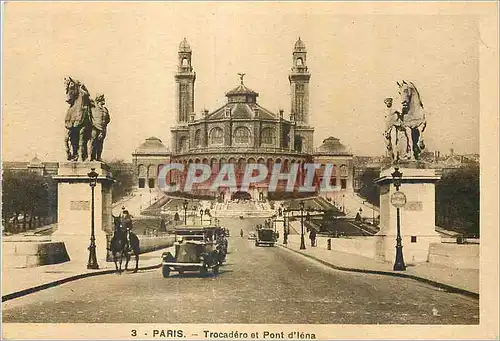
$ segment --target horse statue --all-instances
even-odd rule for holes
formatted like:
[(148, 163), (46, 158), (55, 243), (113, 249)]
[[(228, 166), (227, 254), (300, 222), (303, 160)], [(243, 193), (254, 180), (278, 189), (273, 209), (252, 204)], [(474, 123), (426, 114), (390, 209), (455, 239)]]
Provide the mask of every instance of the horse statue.
[(66, 101), (69, 105), (65, 118), (65, 126), (67, 130), (64, 142), (68, 161), (85, 161), (89, 157), (88, 146), (89, 140), (91, 149), (90, 156), (90, 161), (101, 161), (101, 156), (103, 147), (103, 143), (106, 136), (106, 127), (110, 121), (108, 109), (104, 106), (105, 102), (104, 95), (98, 95), (95, 100), (91, 99), (88, 89), (80, 81), (67, 77), (65, 81)]
[[(136, 262), (134, 272), (135, 274), (138, 270), (139, 255), (140, 249), (139, 240), (137, 236), (133, 232), (129, 231), (129, 235), (130, 245), (127, 239), (127, 232), (122, 226), (120, 217), (113, 216), (114, 228), (114, 233), (111, 239), (110, 244), (108, 249), (113, 255), (113, 259), (117, 271), (120, 275), (122, 271), (122, 267), (123, 255), (126, 259), (125, 268), (125, 272), (128, 268), (128, 264), (131, 257), (130, 253), (134, 253)], [(118, 258), (119, 260), (119, 267), (118, 264)]]
[(400, 112), (392, 107), (392, 98), (386, 98), (384, 101), (386, 105), (386, 126), (384, 134), (385, 136), (388, 150), (394, 163), (403, 160), (419, 160), (421, 152), (425, 147), (423, 136), (427, 123), (422, 101), (419, 93), (415, 85), (411, 82), (407, 82), (403, 80), (401, 83), (397, 82), (402, 106)]
[(86, 87), (77, 80), (67, 77), (65, 81), (66, 101), (69, 105), (65, 118), (65, 126), (67, 130), (64, 143), (66, 149), (67, 159), (71, 161), (86, 160), (88, 156), (87, 147), (89, 126), (91, 126), (90, 118), (92, 105), (89, 92)]
[(412, 153), (412, 158), (419, 161), (421, 152), (425, 149), (425, 145), (423, 135), (427, 125), (423, 104), (418, 90), (412, 82), (407, 82), (403, 80), (401, 83), (397, 82), (401, 98), (403, 125), (406, 129), (409, 139)]

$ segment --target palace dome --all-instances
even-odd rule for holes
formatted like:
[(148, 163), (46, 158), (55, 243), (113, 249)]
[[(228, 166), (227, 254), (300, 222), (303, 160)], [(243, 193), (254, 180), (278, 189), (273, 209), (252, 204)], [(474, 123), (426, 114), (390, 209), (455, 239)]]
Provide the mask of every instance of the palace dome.
[(323, 140), (323, 142), (317, 149), (317, 154), (350, 154), (346, 146), (342, 144), (338, 138), (332, 137), (328, 137), (327, 139)]
[(159, 138), (155, 137), (148, 137), (136, 150), (136, 154), (170, 154), (170, 150), (165, 146)]

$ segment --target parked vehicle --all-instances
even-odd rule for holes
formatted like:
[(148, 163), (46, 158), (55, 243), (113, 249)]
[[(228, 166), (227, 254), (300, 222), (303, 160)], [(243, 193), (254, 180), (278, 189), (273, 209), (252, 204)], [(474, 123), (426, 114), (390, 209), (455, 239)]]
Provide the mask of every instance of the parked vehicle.
[(168, 277), (171, 271), (177, 271), (180, 275), (187, 271), (199, 271), (202, 275), (207, 273), (210, 269), (215, 274), (219, 273), (219, 267), (225, 258), (225, 254), (217, 246), (217, 231), (221, 228), (214, 226), (195, 226), (183, 225), (175, 228), (175, 256), (168, 252), (162, 254), (163, 261), (162, 268), (163, 277)]

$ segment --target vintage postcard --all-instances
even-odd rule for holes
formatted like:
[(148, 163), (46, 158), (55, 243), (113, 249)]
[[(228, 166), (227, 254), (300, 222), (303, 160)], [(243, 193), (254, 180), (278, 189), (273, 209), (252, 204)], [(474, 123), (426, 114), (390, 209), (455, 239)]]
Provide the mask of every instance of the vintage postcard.
[(351, 339), (498, 339), (498, 3), (490, 2), (4, 2), (2, 9), (2, 338), (9, 339), (117, 339), (268, 340)]

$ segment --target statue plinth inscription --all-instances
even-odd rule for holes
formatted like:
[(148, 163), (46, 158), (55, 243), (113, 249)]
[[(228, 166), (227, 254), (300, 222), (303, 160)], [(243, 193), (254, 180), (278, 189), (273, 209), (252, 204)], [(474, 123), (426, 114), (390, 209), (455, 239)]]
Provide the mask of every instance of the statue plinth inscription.
[(70, 206), (70, 210), (80, 211), (81, 210), (88, 211), (90, 208), (90, 201), (71, 201)]

